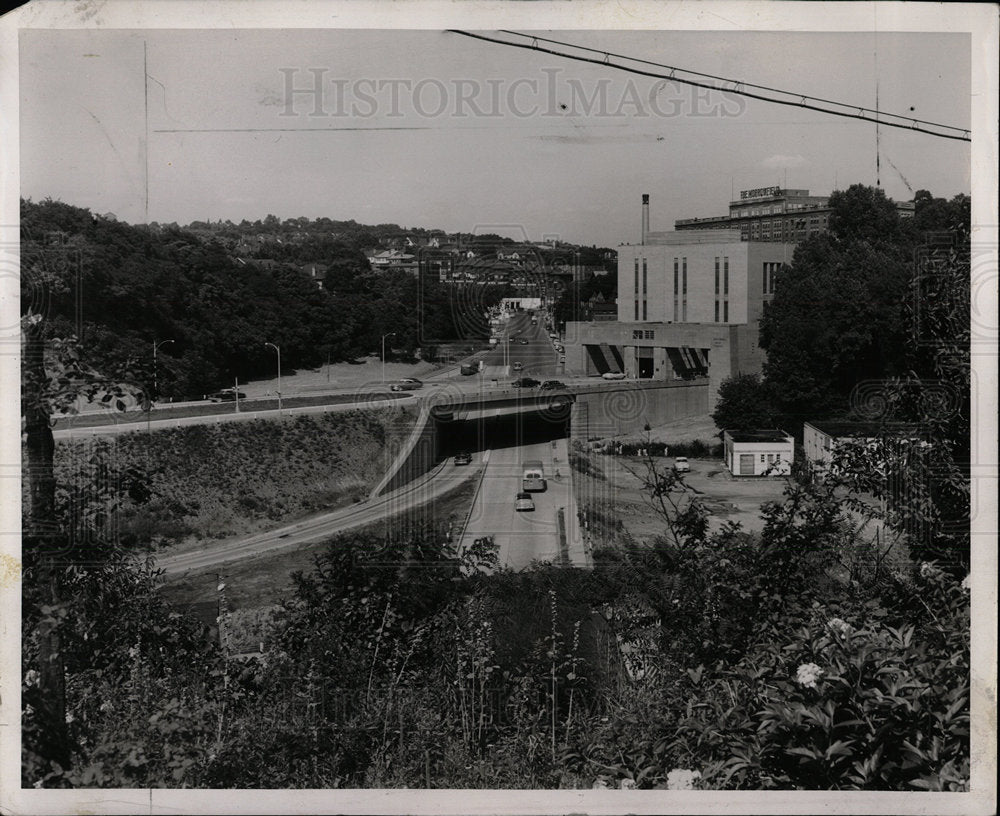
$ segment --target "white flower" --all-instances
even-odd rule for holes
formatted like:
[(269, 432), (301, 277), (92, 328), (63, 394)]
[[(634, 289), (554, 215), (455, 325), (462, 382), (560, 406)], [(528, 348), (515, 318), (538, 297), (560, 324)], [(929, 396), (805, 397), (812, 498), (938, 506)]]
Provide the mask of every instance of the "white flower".
[(920, 567), (920, 574), (922, 578), (929, 579), (938, 577), (942, 574), (941, 571), (928, 562), (923, 562)]
[(827, 627), (838, 633), (843, 637), (847, 637), (854, 631), (852, 626), (850, 624), (839, 618), (833, 618), (827, 622)]
[(621, 780), (620, 785), (620, 790), (633, 790), (636, 788), (636, 784), (634, 780), (626, 778)]
[(29, 686), (37, 685), (39, 681), (40, 677), (39, 673), (35, 670), (31, 669), (24, 674), (24, 685)]
[(971, 591), (971, 573), (965, 577), (961, 583), (962, 589), (966, 591)]
[(609, 787), (606, 780), (600, 777), (594, 780), (592, 785), (592, 789), (608, 789)]
[(806, 687), (815, 689), (817, 687), (816, 682), (823, 676), (823, 669), (814, 663), (807, 663), (799, 666), (797, 671), (796, 680), (798, 683)]
[(700, 771), (695, 771), (684, 769), (674, 769), (669, 772), (667, 776), (667, 790), (690, 790), (694, 788), (694, 782), (701, 777)]

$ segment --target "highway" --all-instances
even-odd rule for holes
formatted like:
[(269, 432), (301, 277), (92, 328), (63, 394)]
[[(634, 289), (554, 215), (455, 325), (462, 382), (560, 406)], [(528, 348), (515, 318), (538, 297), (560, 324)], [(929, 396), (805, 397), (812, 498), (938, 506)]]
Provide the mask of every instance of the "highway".
[(156, 559), (157, 565), (169, 574), (177, 575), (193, 570), (198, 571), (224, 563), (254, 557), (273, 551), (321, 541), (342, 532), (376, 523), (396, 516), (406, 511), (437, 499), (463, 483), (478, 476), (482, 468), (475, 465), (458, 467), (447, 461), (407, 485), (383, 496), (250, 537), (209, 543), (210, 550), (203, 549), (175, 551)]
[[(499, 559), (502, 566), (517, 570), (525, 568), (533, 561), (559, 562), (562, 554), (574, 566), (586, 566), (586, 560), (578, 527), (576, 503), (572, 493), (569, 467), (567, 461), (567, 440), (562, 439), (551, 442), (493, 449), (470, 515), (469, 523), (462, 538), (462, 548), (470, 546), (476, 539), (491, 535), (499, 548)], [(542, 460), (548, 486), (544, 492), (531, 492), (535, 507), (534, 511), (515, 511), (515, 495), (521, 491), (522, 463), (531, 460)], [(566, 549), (561, 551), (558, 512), (561, 508), (563, 512)]]

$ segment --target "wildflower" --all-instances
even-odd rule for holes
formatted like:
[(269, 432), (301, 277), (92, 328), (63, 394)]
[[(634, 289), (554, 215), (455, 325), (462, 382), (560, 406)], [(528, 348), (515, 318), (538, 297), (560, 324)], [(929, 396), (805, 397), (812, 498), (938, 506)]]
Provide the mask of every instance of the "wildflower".
[(40, 675), (36, 670), (30, 669), (25, 673), (24, 678), (24, 685), (29, 686), (37, 685), (39, 681)]
[(592, 784), (592, 789), (608, 789), (609, 787), (606, 780), (602, 777), (598, 777)]
[(842, 619), (836, 617), (828, 621), (827, 626), (832, 630), (838, 633), (843, 637), (848, 637), (853, 631), (853, 627)]
[(667, 790), (690, 790), (694, 788), (694, 782), (701, 777), (700, 771), (695, 771), (684, 769), (674, 769), (669, 772), (667, 776)]
[(636, 789), (636, 782), (632, 779), (627, 778), (620, 781), (620, 790), (632, 790)]
[(806, 687), (815, 689), (817, 686), (817, 681), (823, 676), (823, 669), (814, 663), (807, 663), (799, 666), (797, 671), (796, 680), (798, 683)]
[(961, 583), (962, 589), (966, 591), (971, 591), (971, 573), (965, 577)]
[(923, 562), (920, 567), (920, 576), (925, 579), (932, 579), (940, 577), (942, 575), (941, 571), (928, 562)]

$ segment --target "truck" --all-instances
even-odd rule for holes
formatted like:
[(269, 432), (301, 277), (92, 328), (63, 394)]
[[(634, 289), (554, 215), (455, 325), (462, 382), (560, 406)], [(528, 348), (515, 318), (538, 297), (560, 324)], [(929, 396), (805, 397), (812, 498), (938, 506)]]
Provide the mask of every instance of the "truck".
[(542, 492), (546, 490), (546, 483), (544, 475), (543, 462), (536, 460), (523, 462), (522, 489), (526, 492)]

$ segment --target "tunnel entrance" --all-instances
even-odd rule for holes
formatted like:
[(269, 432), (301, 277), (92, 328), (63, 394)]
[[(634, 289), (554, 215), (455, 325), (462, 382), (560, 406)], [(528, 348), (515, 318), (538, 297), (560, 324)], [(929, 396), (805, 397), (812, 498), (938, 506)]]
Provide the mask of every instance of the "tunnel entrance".
[(547, 411), (536, 411), (465, 420), (450, 420), (436, 417), (438, 461), (452, 457), (461, 452), (473, 452), (548, 442), (570, 436), (570, 404)]

